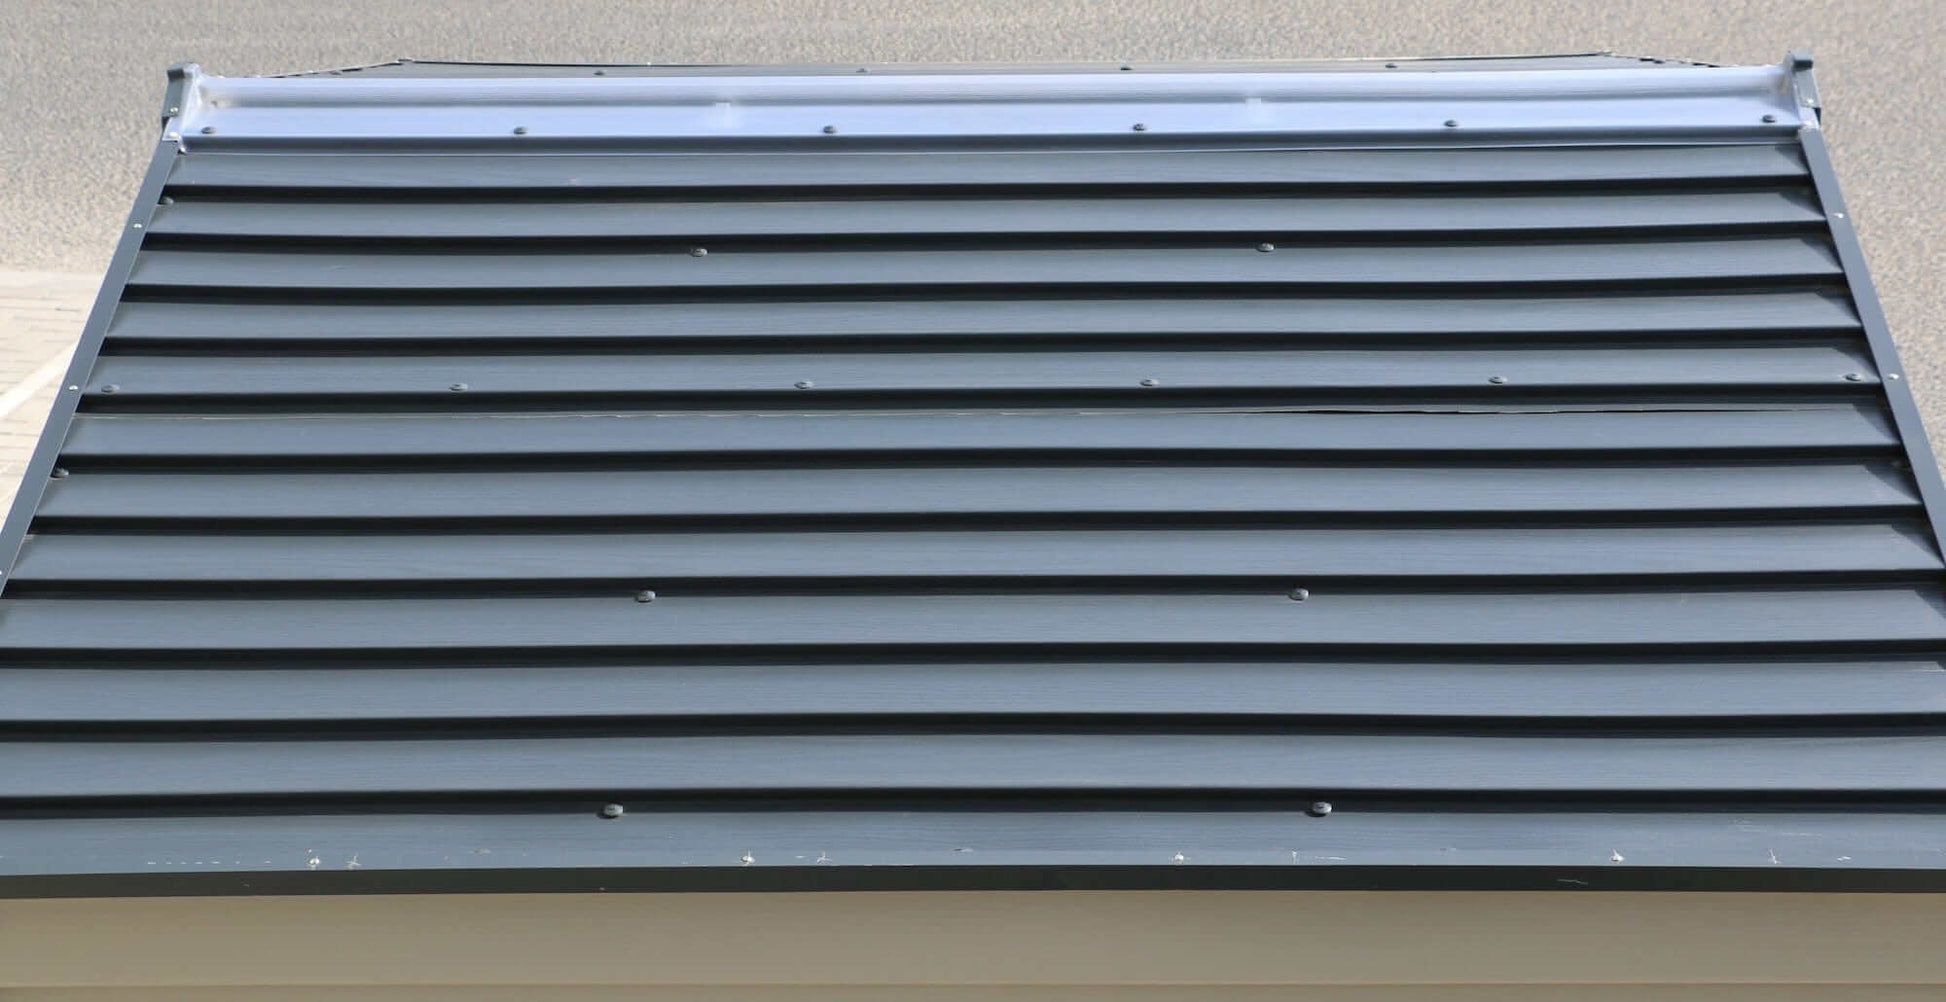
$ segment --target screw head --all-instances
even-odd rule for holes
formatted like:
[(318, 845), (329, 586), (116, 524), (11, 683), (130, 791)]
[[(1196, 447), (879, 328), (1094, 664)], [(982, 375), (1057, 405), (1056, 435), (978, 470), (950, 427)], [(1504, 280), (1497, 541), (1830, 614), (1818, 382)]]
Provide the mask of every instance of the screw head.
[(136, 222), (131, 224), (131, 228), (137, 230), (142, 230), (144, 226), (141, 222)]
[(1303, 587), (1295, 587), (1287, 594), (1291, 601), (1301, 602), (1305, 601), (1310, 597), (1310, 593), (1308, 589)]
[(1489, 383), (1498, 385), (1505, 384), (1508, 382), (1507, 376), (1495, 375), (1488, 378)]
[(1119, 71), (1132, 71), (1132, 66), (1128, 65), (1123, 65), (1119, 66)]
[(656, 601), (657, 595), (655, 591), (646, 589), (638, 592), (635, 596), (635, 600), (639, 603), (650, 603)]
[(1141, 123), (1137, 122), (1132, 127), (1133, 131), (1140, 132), (1147, 131), (1148, 127), (1145, 123)]
[(206, 135), (215, 134), (217, 130), (214, 126), (206, 125), (200, 128), (200, 133)]
[(707, 256), (709, 252), (706, 248), (700, 247), (696, 247), (689, 251), (690, 256), (699, 258)]
[(68, 469), (56, 467), (50, 473), (51, 479), (66, 479), (69, 475)]
[(799, 380), (793, 384), (795, 388), (802, 390), (813, 388), (816, 384), (810, 380)]
[(469, 390), (469, 384), (462, 382), (456, 382), (449, 385), (449, 391), (462, 392)]
[(1887, 379), (1895, 381), (1899, 380), (1902, 378), (1900, 374), (1896, 373), (1888, 373), (1886, 376)]
[(1398, 68), (1399, 63), (1393, 62), (1388, 62), (1384, 64), (1385, 68), (1390, 69), (1394, 69)]
[(622, 804), (610, 803), (603, 806), (599, 812), (600, 817), (607, 819), (614, 819), (622, 817), (625, 813), (625, 809)]
[(1161, 385), (1159, 379), (1152, 377), (1148, 377), (1140, 380), (1140, 385), (1149, 388), (1154, 388)]
[(1848, 372), (1843, 377), (1846, 381), (1857, 382), (1864, 380), (1863, 374), (1858, 372)]
[(175, 106), (172, 106), (167, 109), (167, 114), (175, 114), (179, 113), (179, 108)]
[(1460, 123), (1455, 119), (1448, 119), (1443, 123), (1446, 128), (1457, 128)]
[(1256, 250), (1261, 253), (1272, 253), (1276, 248), (1274, 244), (1266, 242), (1257, 245)]
[(828, 124), (822, 127), (822, 132), (828, 135), (833, 134), (837, 134), (839, 130), (836, 125)]
[(512, 134), (517, 135), (527, 135), (529, 131), (527, 126), (517, 126), (512, 129)]
[(118, 393), (120, 388), (118, 384), (106, 384), (100, 387), (99, 392), (103, 394), (113, 394)]
[(1778, 121), (1776, 114), (1766, 114), (1762, 116), (1761, 121), (1766, 124), (1772, 124)]
[(1319, 818), (1325, 817), (1332, 813), (1333, 807), (1331, 803), (1327, 801), (1318, 801), (1313, 803), (1307, 808), (1306, 812), (1309, 816)]

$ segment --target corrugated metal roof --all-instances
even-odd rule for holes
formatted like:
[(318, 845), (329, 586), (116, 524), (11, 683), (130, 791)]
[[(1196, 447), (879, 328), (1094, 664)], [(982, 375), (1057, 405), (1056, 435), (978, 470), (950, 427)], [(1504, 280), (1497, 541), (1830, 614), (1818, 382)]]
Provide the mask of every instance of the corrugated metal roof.
[(1833, 183), (1803, 65), (1720, 69), (1580, 59), (1480, 64), (1068, 72), (496, 73), (232, 80), (180, 73), (165, 137), (4, 544), (20, 548), (0, 604), (0, 893), (37, 894), (326, 890), (1138, 886), (1946, 887), (1946, 688), (1937, 476)]

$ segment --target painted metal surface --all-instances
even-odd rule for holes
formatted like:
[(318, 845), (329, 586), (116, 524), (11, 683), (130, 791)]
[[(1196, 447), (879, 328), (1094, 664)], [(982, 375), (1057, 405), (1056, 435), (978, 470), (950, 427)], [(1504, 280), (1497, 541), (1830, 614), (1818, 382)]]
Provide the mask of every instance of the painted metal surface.
[[(1226, 887), (1946, 888), (1946, 698), (1939, 481), (1836, 196), (1801, 67), (1720, 69), (1578, 60), (1427, 68), (1370, 66), (1185, 72), (453, 74), (227, 80), (186, 73), (150, 178), (3, 546), (20, 554), (0, 581), (0, 892), (24, 895), (413, 890)], [(356, 855), (358, 871), (315, 868), (320, 840)]]

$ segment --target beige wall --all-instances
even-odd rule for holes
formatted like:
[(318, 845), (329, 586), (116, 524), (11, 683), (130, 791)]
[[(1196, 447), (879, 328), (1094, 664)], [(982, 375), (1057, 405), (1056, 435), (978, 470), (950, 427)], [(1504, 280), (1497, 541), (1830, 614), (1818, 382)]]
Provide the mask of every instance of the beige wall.
[[(359, 1000), (706, 1000), (913, 999), (919, 1002), (980, 1002), (1003, 997), (1174, 1002), (1187, 999), (1484, 1002), (1488, 999), (1683, 1000), (1946, 999), (1946, 895), (1236, 892), (1029, 892), (921, 894), (503, 895), (41, 900), (0, 902), (0, 1002), (122, 1002), (201, 999)], [(989, 990), (995, 986), (1032, 986), (1027, 992)]]

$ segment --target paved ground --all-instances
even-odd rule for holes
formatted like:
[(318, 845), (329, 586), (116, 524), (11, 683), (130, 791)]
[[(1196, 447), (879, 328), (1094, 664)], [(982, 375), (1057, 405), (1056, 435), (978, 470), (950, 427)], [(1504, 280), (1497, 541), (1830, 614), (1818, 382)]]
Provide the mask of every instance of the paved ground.
[(0, 268), (40, 270), (0, 280), (0, 475), (0, 496), (10, 495), (19, 462), (18, 428), (39, 422), (41, 398), (14, 391), (63, 351), (114, 241), (154, 136), (164, 66), (192, 58), (216, 73), (250, 74), (357, 64), (400, 56), (547, 61), (757, 62), (809, 61), (1156, 60), (1546, 52), (1600, 49), (1722, 62), (1772, 62), (1793, 46), (1814, 49), (1836, 157), (1910, 375), (1938, 439), (1946, 424), (1946, 299), (1941, 295), (1946, 259), (1946, 132), (1937, 125), (1946, 101), (1946, 28), (1930, 0), (1533, 0), (1504, 6), (1472, 0), (1284, 0), (672, 0), (622, 5), (611, 0), (445, 0), (442, 4), (353, 0), (78, 0), (39, 3), (7, 2), (7, 27), (0, 39), (0, 100), (7, 122), (0, 163)]

